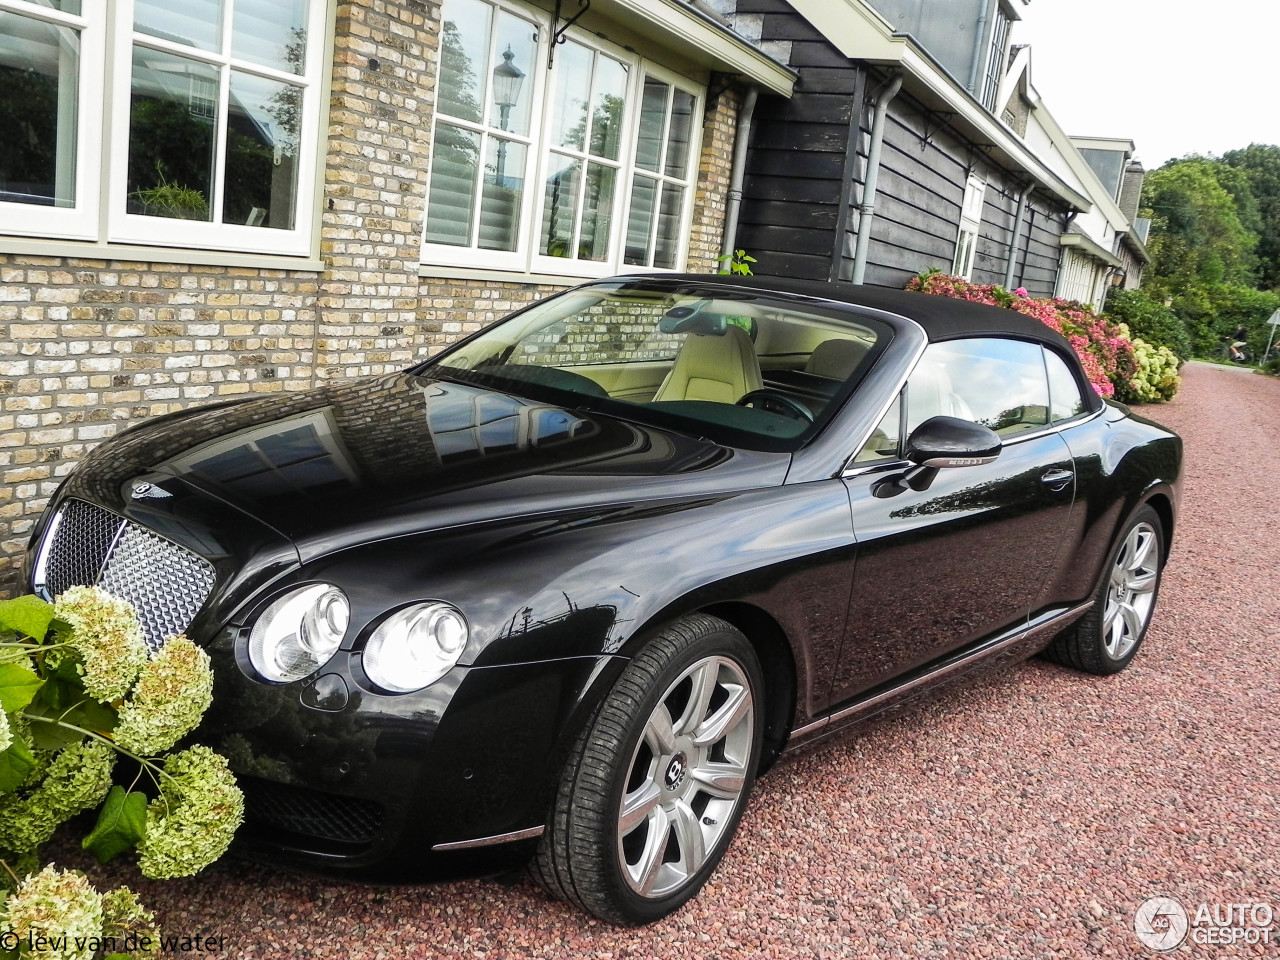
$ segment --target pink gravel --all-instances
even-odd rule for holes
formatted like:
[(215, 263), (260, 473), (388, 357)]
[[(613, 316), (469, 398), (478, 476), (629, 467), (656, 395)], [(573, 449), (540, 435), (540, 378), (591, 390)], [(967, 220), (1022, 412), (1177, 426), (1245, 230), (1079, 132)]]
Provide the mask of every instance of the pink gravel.
[[(1134, 909), (1149, 895), (1172, 895), (1188, 905), (1267, 902), (1278, 915), (1271, 932), (1280, 941), (1280, 758), (1275, 719), (1280, 690), (1278, 617), (1280, 430), (1280, 382), (1232, 369), (1192, 363), (1176, 400), (1140, 411), (1180, 432), (1187, 442), (1183, 508), (1160, 604), (1144, 648), (1127, 672), (1101, 680), (1036, 660), (963, 686), (780, 765), (759, 783), (735, 844), (702, 895), (668, 920), (643, 929), (612, 928), (548, 898), (527, 881), (509, 887), (486, 881), (390, 889), (332, 883), (229, 862), (217, 865), (200, 878), (166, 884), (146, 882), (120, 868), (93, 873), (133, 883), (171, 934), (224, 936), (225, 955), (248, 958), (546, 957), (643, 958), (718, 957), (1152, 957), (1133, 932)], [(1280, 955), (1280, 945), (1203, 946), (1188, 942), (1173, 955), (1214, 957)]]

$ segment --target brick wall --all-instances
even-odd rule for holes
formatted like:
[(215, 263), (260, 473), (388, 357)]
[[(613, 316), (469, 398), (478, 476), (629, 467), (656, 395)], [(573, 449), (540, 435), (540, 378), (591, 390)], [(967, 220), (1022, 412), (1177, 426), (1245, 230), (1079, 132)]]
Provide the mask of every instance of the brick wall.
[[(396, 370), (558, 288), (550, 285), (419, 277), (419, 240), (425, 195), (441, 4), (427, 0), (354, 0), (337, 6), (321, 229), (322, 273), (0, 254), (0, 596), (20, 587), (19, 567), (30, 529), (59, 482), (90, 447), (140, 419), (227, 396), (299, 392), (326, 383)], [(713, 272), (719, 249), (739, 96), (730, 90), (707, 102), (688, 265), (692, 272)]]

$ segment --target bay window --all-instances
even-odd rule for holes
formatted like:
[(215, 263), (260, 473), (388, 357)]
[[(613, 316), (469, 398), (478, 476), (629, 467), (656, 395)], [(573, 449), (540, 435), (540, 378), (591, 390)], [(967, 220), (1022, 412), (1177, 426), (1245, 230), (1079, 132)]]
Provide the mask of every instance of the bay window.
[(586, 276), (604, 275), (626, 265), (676, 269), (683, 265), (691, 210), (696, 153), (692, 142), (701, 112), (701, 89), (628, 51), (584, 33), (571, 31), (554, 50), (554, 68), (547, 68), (551, 29), (545, 13), (501, 0), (446, 0), (443, 10), (439, 73), (422, 252), (423, 264), (472, 266)]
[[(312, 243), (311, 199), (318, 142), (326, 0), (4, 0), (0, 0), (0, 113), (9, 129), (32, 131), (20, 149), (0, 145), (0, 231), (38, 236), (202, 248), (255, 253), (308, 254)], [(42, 205), (67, 216), (35, 216), (31, 208)], [(98, 213), (98, 197), (106, 197), (105, 224)]]

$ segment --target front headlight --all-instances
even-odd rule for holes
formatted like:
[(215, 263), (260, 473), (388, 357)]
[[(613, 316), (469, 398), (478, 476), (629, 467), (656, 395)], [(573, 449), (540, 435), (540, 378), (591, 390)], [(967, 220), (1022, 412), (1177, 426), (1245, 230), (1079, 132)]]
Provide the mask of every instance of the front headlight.
[(274, 601), (252, 626), (249, 643), (249, 658), (254, 668), (266, 679), (278, 682), (289, 682), (306, 677), (330, 659), (339, 647), (349, 623), (350, 605), (344, 593), (338, 587), (321, 583), (297, 588)]
[(401, 610), (386, 619), (375, 631), (368, 643), (363, 656), (364, 669), (369, 678), (379, 687), (392, 692), (407, 693), (427, 686), (444, 676), (458, 661), (467, 643), (469, 628), (461, 612), (450, 604), (435, 601), (413, 605)]

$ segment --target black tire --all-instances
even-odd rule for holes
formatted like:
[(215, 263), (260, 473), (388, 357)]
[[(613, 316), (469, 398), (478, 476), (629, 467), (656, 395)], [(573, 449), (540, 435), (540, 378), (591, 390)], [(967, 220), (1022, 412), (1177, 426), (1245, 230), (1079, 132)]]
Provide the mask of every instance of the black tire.
[(699, 891), (716, 867), (732, 839), (753, 783), (761, 750), (763, 681), (758, 659), (746, 638), (730, 624), (709, 615), (692, 615), (661, 631), (628, 665), (578, 739), (567, 762), (547, 826), (529, 870), (546, 890), (609, 922), (632, 925), (655, 921), (673, 912)]
[(1057, 637), (1043, 654), (1047, 659), (1096, 675), (1109, 675), (1124, 670), (1138, 652), (1156, 607), (1165, 552), (1165, 541), (1162, 523), (1156, 511), (1149, 506), (1141, 509), (1130, 521), (1111, 550), (1093, 607), (1069, 629)]

